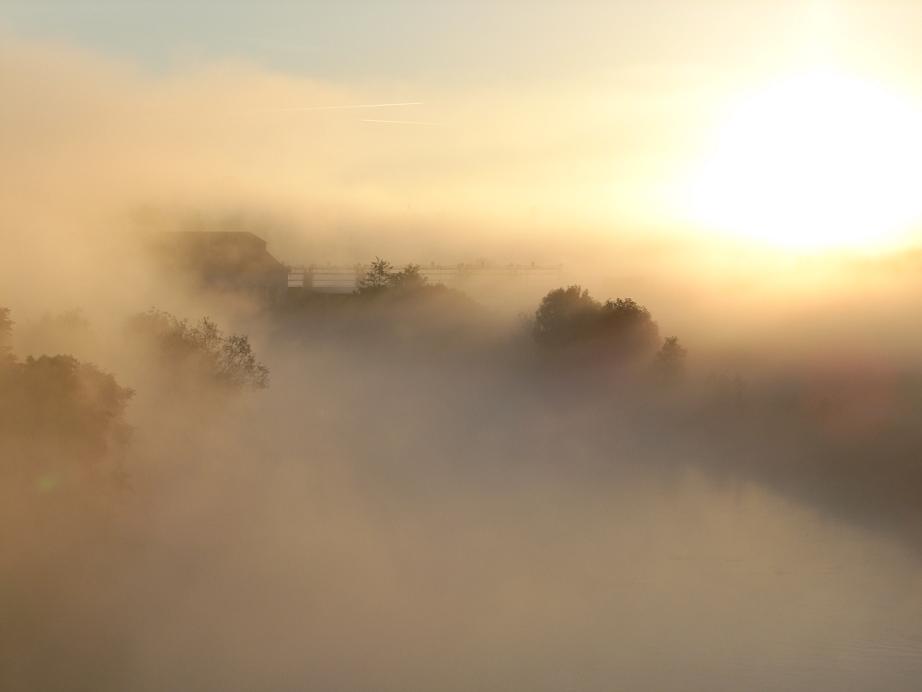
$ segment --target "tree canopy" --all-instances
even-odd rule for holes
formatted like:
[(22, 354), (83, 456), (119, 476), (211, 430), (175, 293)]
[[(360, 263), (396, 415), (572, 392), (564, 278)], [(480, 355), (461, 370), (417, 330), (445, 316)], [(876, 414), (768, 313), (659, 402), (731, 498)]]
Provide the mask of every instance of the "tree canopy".
[(426, 288), (435, 288), (422, 273), (420, 265), (408, 264), (401, 270), (396, 270), (391, 263), (378, 257), (376, 257), (359, 281), (356, 293), (360, 295), (378, 295), (386, 292), (393, 293), (407, 293)]
[(647, 309), (629, 298), (612, 300), (602, 303), (592, 298), (587, 290), (577, 285), (552, 290), (542, 300), (535, 314), (533, 335), (535, 339), (541, 346), (556, 349), (591, 343), (595, 343), (611, 352), (626, 355), (645, 351), (655, 346), (658, 340), (658, 328)]
[(674, 374), (680, 370), (686, 351), (679, 343), (677, 337), (668, 337), (657, 352), (660, 341), (658, 326), (647, 309), (630, 298), (619, 298), (602, 302), (595, 299), (582, 286), (573, 285), (550, 291), (541, 301), (532, 323), (532, 334), (535, 342), (547, 352), (564, 353), (578, 352), (580, 356), (588, 358), (587, 362), (628, 363), (656, 354), (656, 361), (661, 370)]
[(269, 369), (257, 359), (246, 335), (235, 334), (225, 335), (211, 318), (204, 317), (194, 324), (159, 309), (151, 309), (132, 319), (132, 328), (135, 333), (149, 340), (167, 366), (180, 376), (192, 376), (235, 389), (262, 389), (269, 385)]
[(69, 474), (79, 468), (88, 469), (98, 462), (118, 460), (119, 454), (127, 442), (130, 430), (122, 418), (133, 391), (119, 385), (112, 375), (68, 355), (30, 357), (21, 362), (11, 354), (8, 343), (13, 323), (8, 309), (0, 307), (0, 346), (5, 352), (0, 360), (0, 472), (24, 473), (27, 477), (51, 469)]

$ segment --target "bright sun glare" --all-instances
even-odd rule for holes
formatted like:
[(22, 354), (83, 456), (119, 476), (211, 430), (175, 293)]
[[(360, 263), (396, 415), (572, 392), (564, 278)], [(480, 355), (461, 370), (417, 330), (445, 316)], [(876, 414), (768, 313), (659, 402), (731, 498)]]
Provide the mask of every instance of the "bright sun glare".
[(922, 197), (919, 186), (922, 167), (922, 115), (912, 102), (879, 85), (831, 71), (813, 71), (777, 82), (738, 101), (718, 131), (713, 151), (696, 175), (692, 187), (692, 212), (697, 222), (718, 231), (790, 248), (821, 249), (848, 247), (879, 247), (894, 243), (922, 218)]

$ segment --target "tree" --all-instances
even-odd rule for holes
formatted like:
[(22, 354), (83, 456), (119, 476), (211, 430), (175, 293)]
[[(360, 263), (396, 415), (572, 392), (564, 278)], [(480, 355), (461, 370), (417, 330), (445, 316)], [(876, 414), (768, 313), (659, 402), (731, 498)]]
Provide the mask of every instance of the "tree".
[(112, 375), (68, 355), (30, 357), (20, 362), (12, 355), (9, 344), (13, 324), (9, 309), (0, 307), (0, 442), (0, 472), (19, 474), (31, 481), (56, 484), (63, 478), (74, 479), (76, 471), (85, 471), (106, 460), (118, 463), (130, 436), (130, 427), (123, 421), (124, 411), (134, 391), (119, 385)]
[(555, 289), (547, 294), (542, 300), (536, 312), (533, 332), (535, 340), (542, 346), (551, 347), (558, 347), (582, 338), (589, 337), (594, 329), (600, 307), (599, 303), (590, 296), (588, 291), (575, 284), (566, 288)]
[(395, 270), (392, 264), (380, 258), (376, 257), (358, 283), (357, 293), (361, 295), (400, 294), (410, 294), (426, 288), (436, 288), (428, 283), (428, 279), (422, 274), (420, 265), (408, 264), (401, 270)]
[(269, 383), (269, 369), (257, 360), (246, 335), (233, 334), (223, 338), (217, 362), (219, 376), (226, 382), (237, 388), (267, 388)]
[(664, 379), (672, 381), (679, 379), (684, 374), (685, 362), (687, 354), (687, 350), (679, 343), (678, 337), (672, 336), (666, 338), (656, 357), (656, 366), (660, 374)]
[(592, 298), (588, 291), (577, 285), (556, 289), (546, 295), (536, 311), (533, 329), (533, 338), (543, 348), (556, 351), (577, 349), (611, 359), (626, 360), (652, 352), (658, 340), (658, 328), (648, 310), (631, 299), (608, 300), (604, 304)]
[(428, 286), (428, 279), (421, 272), (420, 265), (408, 264), (400, 271), (391, 273), (388, 279), (388, 287), (400, 291), (411, 291), (420, 289)]
[(127, 442), (130, 430), (123, 420), (123, 414), (133, 391), (118, 384), (113, 376), (69, 355), (28, 357), (24, 362), (13, 361), (0, 371), (0, 447), (5, 451), (0, 456), (12, 464), (19, 460), (60, 468), (75, 462), (92, 463), (114, 458)]
[(364, 276), (359, 280), (357, 291), (360, 294), (376, 294), (381, 292), (391, 285), (391, 279), (393, 272), (393, 266), (388, 262), (378, 257), (376, 257), (369, 267)]
[(152, 309), (132, 319), (132, 330), (149, 341), (159, 353), (166, 366), (180, 377), (190, 376), (234, 389), (265, 389), (269, 383), (269, 369), (258, 361), (246, 336), (235, 334), (226, 336), (212, 319), (204, 317), (192, 326), (185, 320), (158, 309)]

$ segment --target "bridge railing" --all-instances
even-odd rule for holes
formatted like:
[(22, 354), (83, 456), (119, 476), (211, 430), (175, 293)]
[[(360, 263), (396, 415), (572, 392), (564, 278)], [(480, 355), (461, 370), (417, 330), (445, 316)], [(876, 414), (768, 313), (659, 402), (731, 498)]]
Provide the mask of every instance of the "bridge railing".
[[(558, 277), (562, 272), (562, 265), (511, 264), (498, 266), (486, 265), (436, 265), (420, 266), (420, 273), (434, 283), (455, 284), (474, 277), (529, 279), (548, 279)], [(353, 292), (368, 269), (366, 265), (343, 266), (327, 265), (297, 265), (289, 267), (288, 288), (322, 292)]]

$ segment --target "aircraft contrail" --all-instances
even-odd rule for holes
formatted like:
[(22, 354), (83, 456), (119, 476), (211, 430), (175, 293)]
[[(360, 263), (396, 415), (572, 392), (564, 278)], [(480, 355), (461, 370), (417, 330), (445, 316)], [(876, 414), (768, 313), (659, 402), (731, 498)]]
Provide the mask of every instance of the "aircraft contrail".
[(421, 121), (399, 120), (369, 119), (363, 119), (359, 122), (368, 123), (386, 124), (407, 125), (436, 126), (437, 123)]
[(398, 102), (394, 103), (363, 104), (347, 105), (313, 106), (274, 109), (280, 111), (309, 111), (332, 110), (363, 109), (370, 109), (407, 106), (423, 105), (423, 102)]

